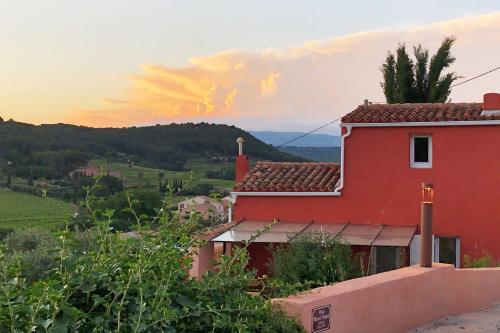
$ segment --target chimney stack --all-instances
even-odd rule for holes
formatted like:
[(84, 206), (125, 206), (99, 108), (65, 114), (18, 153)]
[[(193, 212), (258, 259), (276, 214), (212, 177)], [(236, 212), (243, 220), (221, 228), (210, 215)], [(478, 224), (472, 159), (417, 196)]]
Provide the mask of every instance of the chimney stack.
[(238, 156), (236, 156), (236, 163), (235, 167), (236, 183), (238, 183), (245, 177), (249, 170), (249, 161), (248, 156), (243, 154), (243, 144), (245, 141), (243, 137), (239, 137), (236, 141), (238, 144)]
[(500, 93), (485, 93), (483, 99), (483, 110), (482, 115), (488, 116), (491, 115), (500, 115)]

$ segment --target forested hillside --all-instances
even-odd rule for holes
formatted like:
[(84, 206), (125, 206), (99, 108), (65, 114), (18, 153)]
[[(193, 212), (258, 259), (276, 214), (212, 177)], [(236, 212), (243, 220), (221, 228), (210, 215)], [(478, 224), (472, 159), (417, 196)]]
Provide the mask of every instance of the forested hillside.
[(0, 160), (4, 165), (8, 161), (15, 165), (15, 172), (18, 176), (27, 178), (34, 177), (56, 178), (65, 176), (76, 167), (85, 164), (92, 158), (104, 158), (139, 164), (146, 166), (171, 170), (184, 170), (187, 159), (230, 160), (237, 154), (236, 138), (242, 136), (246, 139), (245, 152), (255, 159), (279, 161), (296, 161), (301, 159), (278, 150), (258, 140), (246, 132), (233, 126), (198, 123), (160, 125), (145, 127), (117, 128), (93, 128), (62, 124), (37, 126), (13, 121), (0, 122)]

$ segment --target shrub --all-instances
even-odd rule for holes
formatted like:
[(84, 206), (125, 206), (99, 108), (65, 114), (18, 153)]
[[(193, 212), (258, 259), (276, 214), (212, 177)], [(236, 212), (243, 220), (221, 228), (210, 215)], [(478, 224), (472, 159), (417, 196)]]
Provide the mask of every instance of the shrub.
[(4, 227), (0, 228), (0, 241), (4, 240), (6, 237), (15, 231), (13, 228), (7, 228)]
[[(162, 202), (162, 195), (156, 191), (145, 189), (137, 189), (126, 192), (119, 192), (106, 198), (94, 198), (92, 201), (92, 205), (98, 218), (105, 218), (106, 210), (114, 210), (113, 220), (111, 222), (111, 226), (118, 231), (128, 231), (138, 223), (135, 220), (134, 215), (129, 208), (129, 198), (132, 198), (132, 207), (137, 215), (151, 216), (155, 215), (157, 209), (161, 208)], [(88, 225), (92, 223), (87, 223), (84, 225)]]
[(182, 190), (182, 194), (187, 195), (203, 195), (207, 196), (208, 195), (214, 190), (214, 186), (212, 184), (206, 183), (199, 183), (189, 188), (185, 189)]
[(0, 326), (8, 331), (41, 332), (195, 332), (303, 332), (302, 327), (295, 321), (287, 317), (269, 301), (259, 296), (250, 295), (246, 289), (254, 274), (246, 270), (248, 256), (245, 248), (235, 249), (232, 257), (222, 256), (218, 272), (205, 274), (201, 280), (189, 278), (188, 273), (191, 263), (191, 253), (196, 251), (205, 243), (199, 239), (200, 233), (196, 231), (197, 221), (189, 220), (181, 225), (169, 217), (164, 206), (154, 218), (159, 226), (155, 233), (142, 231), (142, 221), (153, 219), (150, 217), (135, 215), (137, 228), (142, 237), (135, 239), (123, 239), (111, 232), (110, 225), (113, 219), (114, 211), (106, 210), (102, 219), (95, 219), (95, 240), (81, 253), (82, 244), (89, 244), (78, 237), (87, 237), (66, 230), (59, 232), (54, 248), (56, 265), (45, 278), (34, 283), (27, 280), (19, 262), (6, 260), (4, 256), (0, 256)]
[(55, 241), (53, 236), (48, 230), (40, 228), (29, 228), (27, 229), (19, 229), (15, 231), (9, 235), (5, 238), (5, 242), (7, 249), (8, 253), (20, 253), (35, 250), (41, 248), (48, 248), (55, 245)]
[(464, 263), (464, 268), (478, 268), (493, 267), (497, 266), (497, 262), (496, 262), (495, 258), (490, 255), (486, 255), (479, 258), (474, 259), (469, 255), (464, 255), (463, 261)]
[(54, 249), (56, 242), (54, 238), (50, 232), (44, 229), (38, 228), (33, 228), (29, 229), (19, 229), (7, 236), (5, 240), (6, 250), (6, 261), (12, 263), (17, 262), (20, 267), (20, 271), (25, 278), (29, 282), (41, 279), (47, 277), (50, 273), (51, 269), (55, 266), (55, 256)]
[(273, 277), (291, 284), (304, 283), (312, 282), (317, 285), (329, 284), (345, 280), (351, 277), (353, 272), (350, 246), (342, 243), (336, 239), (326, 234), (303, 234), (298, 236), (287, 244), (276, 248), (272, 249), (273, 255), (271, 266)]
[(87, 210), (82, 209), (78, 209), (78, 210), (74, 215), (70, 217), (69, 221), (67, 224), (68, 228), (73, 231), (78, 231), (85, 230), (90, 228), (94, 225), (91, 217)]

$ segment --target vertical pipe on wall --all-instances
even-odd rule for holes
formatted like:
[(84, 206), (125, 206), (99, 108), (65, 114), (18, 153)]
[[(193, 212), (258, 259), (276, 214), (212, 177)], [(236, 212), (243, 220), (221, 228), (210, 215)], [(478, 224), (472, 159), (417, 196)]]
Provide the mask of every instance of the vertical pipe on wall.
[(342, 135), (341, 142), (341, 158), (340, 173), (339, 186), (333, 191), (339, 193), (344, 187), (344, 178), (345, 166), (344, 168), (345, 162), (345, 144), (346, 138), (348, 138), (351, 134), (352, 128), (353, 127), (349, 125), (348, 124), (346, 134)]

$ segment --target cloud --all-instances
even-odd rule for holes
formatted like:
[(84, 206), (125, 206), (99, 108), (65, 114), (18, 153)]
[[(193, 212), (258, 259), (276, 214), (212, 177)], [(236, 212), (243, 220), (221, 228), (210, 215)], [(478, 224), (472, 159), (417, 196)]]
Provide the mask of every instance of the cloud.
[(267, 76), (260, 81), (260, 89), (262, 94), (265, 95), (271, 95), (275, 94), (278, 88), (277, 82), (280, 76), (279, 73), (269, 73)]
[[(500, 11), (486, 15), (473, 16), (416, 27), (363, 32), (321, 41), (308, 41), (302, 44), (280, 49), (269, 48), (255, 53), (230, 50), (207, 56), (191, 58), (188, 66), (175, 68), (157, 64), (146, 64), (141, 67), (141, 72), (131, 77), (129, 88), (123, 95), (104, 99), (102, 110), (80, 110), (73, 112), (67, 121), (95, 126), (120, 126), (189, 121), (203, 121), (224, 122), (257, 129), (291, 129), (304, 130), (326, 122), (348, 112), (365, 99), (377, 102), (384, 100), (380, 85), (381, 77), (379, 67), (388, 50), (395, 48), (400, 41), (412, 45), (420, 42), (433, 53), (445, 36), (452, 35), (458, 37), (453, 52), (457, 59), (452, 70), (465, 77), (471, 77), (498, 65), (498, 55), (500, 51)], [(455, 89), (451, 98), (456, 101), (480, 101), (483, 92), (498, 88), (498, 73)]]

